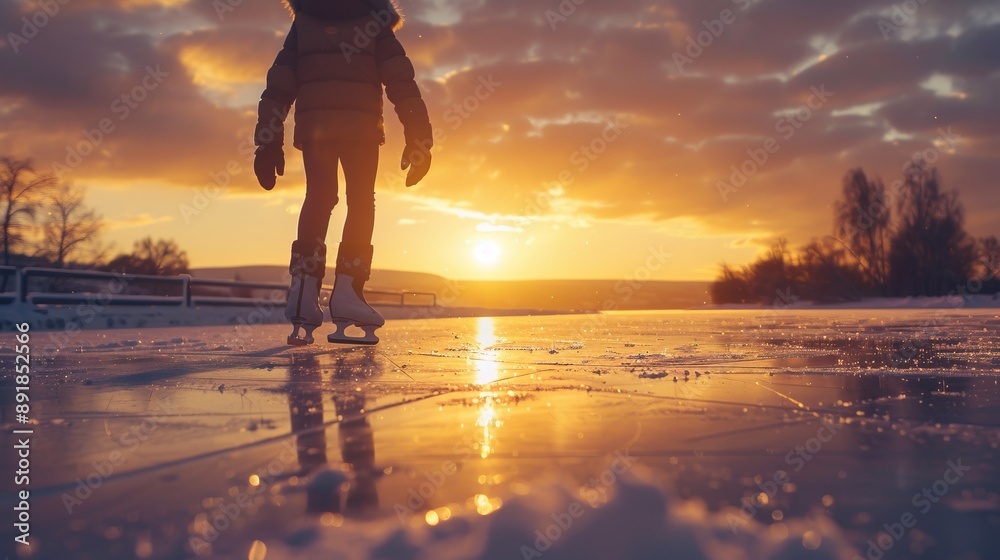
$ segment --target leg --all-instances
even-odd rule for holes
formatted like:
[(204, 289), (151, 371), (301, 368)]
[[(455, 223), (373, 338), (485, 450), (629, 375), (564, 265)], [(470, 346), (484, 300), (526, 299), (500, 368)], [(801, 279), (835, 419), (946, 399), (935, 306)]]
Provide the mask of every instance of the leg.
[[(323, 314), (319, 304), (320, 291), (326, 268), (326, 252), (325, 239), (331, 212), (337, 201), (337, 157), (336, 146), (315, 144), (306, 146), (303, 152), (307, 178), (306, 195), (299, 218), (298, 237), (292, 245), (289, 273), (291, 278), (286, 304), (285, 316), (293, 325), (293, 330), (287, 339), (289, 345), (305, 345), (313, 342), (312, 331), (322, 324)], [(304, 329), (304, 334), (300, 334), (300, 329)]]
[(354, 277), (353, 286), (359, 298), (364, 300), (363, 289), (370, 276), (372, 249), (371, 243), (375, 219), (375, 184), (377, 173), (379, 145), (374, 142), (348, 146), (343, 149), (343, 161), (346, 185), (347, 204), (348, 208), (344, 228), (342, 242), (345, 252), (353, 257), (360, 257), (366, 264), (359, 269), (350, 273)]
[(338, 201), (338, 171), (339, 147), (335, 144), (323, 144), (308, 144), (303, 147), (303, 160), (306, 176), (306, 194), (299, 217), (298, 230), (298, 240), (303, 243), (321, 245), (325, 244), (331, 213)]
[(379, 155), (379, 144), (372, 142), (342, 147), (341, 158), (344, 169), (348, 210), (344, 228), (342, 242), (352, 247), (368, 248), (371, 244), (375, 220), (375, 185)]
[[(375, 220), (374, 189), (377, 172), (379, 144), (371, 143), (346, 145), (341, 148), (341, 159), (344, 169), (348, 209), (343, 236), (337, 259), (337, 275), (330, 301), (331, 315), (338, 330), (327, 338), (331, 342), (374, 344), (379, 342), (373, 331), (384, 324), (384, 318), (364, 301), (363, 288), (370, 276), (372, 251), (371, 241)], [(345, 330), (352, 324), (361, 327), (365, 332), (365, 336), (360, 338), (347, 336)]]

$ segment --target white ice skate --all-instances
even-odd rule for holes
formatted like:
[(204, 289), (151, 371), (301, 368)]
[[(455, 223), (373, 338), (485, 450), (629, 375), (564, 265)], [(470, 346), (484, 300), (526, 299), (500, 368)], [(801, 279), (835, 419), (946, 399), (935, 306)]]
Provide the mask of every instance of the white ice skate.
[[(313, 331), (321, 325), (323, 320), (323, 313), (319, 303), (320, 279), (303, 273), (293, 275), (289, 290), (285, 313), (286, 318), (293, 324), (293, 330), (287, 339), (288, 345), (301, 346), (310, 344), (314, 342)], [(304, 335), (299, 335), (300, 329), (304, 330)]]
[[(353, 277), (343, 274), (338, 274), (335, 280), (334, 289), (330, 297), (330, 308), (332, 320), (337, 330), (328, 336), (328, 342), (334, 343), (374, 345), (380, 341), (374, 331), (385, 324), (385, 319), (356, 294), (353, 287)], [(348, 336), (346, 330), (352, 325), (361, 328), (366, 334), (361, 337)]]

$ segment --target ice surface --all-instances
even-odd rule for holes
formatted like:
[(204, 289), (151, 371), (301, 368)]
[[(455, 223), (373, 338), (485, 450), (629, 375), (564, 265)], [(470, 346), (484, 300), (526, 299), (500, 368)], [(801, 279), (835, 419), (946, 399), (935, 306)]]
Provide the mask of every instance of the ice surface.
[[(34, 558), (524, 558), (532, 546), (545, 558), (842, 558), (865, 557), (873, 541), (891, 545), (881, 558), (995, 558), (1000, 548), (1000, 478), (997, 474), (1000, 417), (1000, 316), (996, 310), (720, 311), (389, 321), (376, 348), (284, 346), (287, 326), (182, 328), (34, 334), (37, 357), (32, 385)], [(582, 508), (545, 552), (536, 535), (562, 520), (575, 502)], [(909, 513), (917, 520), (896, 539), (883, 535)], [(8, 449), (14, 413), (6, 395), (3, 418)], [(926, 488), (935, 499), (914, 500)]]

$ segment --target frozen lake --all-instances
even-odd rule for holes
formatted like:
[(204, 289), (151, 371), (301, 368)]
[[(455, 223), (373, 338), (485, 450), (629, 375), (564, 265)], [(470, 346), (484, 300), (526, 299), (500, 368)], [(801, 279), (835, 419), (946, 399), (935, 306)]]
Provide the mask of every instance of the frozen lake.
[[(212, 558), (641, 559), (872, 558), (983, 559), (1000, 557), (1000, 338), (1000, 311), (956, 310), (712, 311), (389, 321), (377, 347), (285, 347), (286, 325), (268, 325), (240, 333), (231, 327), (91, 331), (71, 334), (58, 349), (49, 347), (49, 333), (33, 333), (34, 375), (31, 385), (31, 558)], [(14, 446), (13, 390), (4, 390), (5, 449)], [(4, 510), (10, 513), (14, 498), (4, 484)], [(13, 363), (12, 345), (4, 344), (4, 363)]]

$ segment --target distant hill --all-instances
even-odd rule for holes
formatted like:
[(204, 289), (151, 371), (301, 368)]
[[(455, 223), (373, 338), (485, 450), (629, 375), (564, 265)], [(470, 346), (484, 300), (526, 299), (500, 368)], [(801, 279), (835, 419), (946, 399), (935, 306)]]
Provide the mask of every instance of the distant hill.
[(655, 281), (637, 282), (631, 286), (623, 280), (528, 280), (524, 281), (462, 281), (455, 283), (459, 304), (496, 308), (516, 308), (523, 307), (550, 310), (575, 310), (582, 311), (601, 310), (684, 309), (705, 306), (709, 301), (708, 282), (685, 282)]
[[(703, 307), (709, 303), (708, 282), (685, 282), (655, 281), (637, 282), (631, 285), (622, 280), (534, 280), (512, 281), (450, 281), (435, 274), (374, 269), (367, 289), (396, 292), (407, 291), (436, 293), (442, 305), (507, 309), (574, 310), (582, 311), (608, 309), (632, 310), (637, 309), (681, 309)], [(239, 267), (194, 269), (191, 275), (202, 278), (251, 281), (256, 282), (283, 282), (287, 273), (286, 267), (269, 265)], [(333, 281), (331, 268), (325, 281), (328, 285)]]

